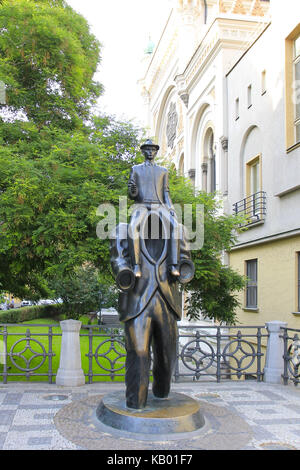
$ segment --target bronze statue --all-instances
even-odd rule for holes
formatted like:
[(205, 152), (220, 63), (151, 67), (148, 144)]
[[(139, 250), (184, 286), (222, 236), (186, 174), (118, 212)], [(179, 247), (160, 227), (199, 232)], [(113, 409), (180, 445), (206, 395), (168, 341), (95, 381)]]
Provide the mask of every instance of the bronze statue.
[(141, 225), (146, 216), (148, 211), (159, 211), (166, 220), (170, 229), (168, 251), (168, 262), (170, 273), (174, 276), (179, 276), (178, 265), (178, 226), (174, 209), (169, 195), (168, 172), (166, 168), (159, 166), (154, 163), (154, 159), (160, 147), (148, 141), (140, 147), (145, 157), (145, 162), (132, 168), (129, 180), (128, 187), (129, 197), (134, 200), (137, 204), (131, 216), (130, 225), (130, 239), (133, 241), (132, 252), (134, 267), (133, 266), (135, 277), (141, 277), (140, 262), (140, 243), (139, 236)]
[(184, 227), (178, 223), (169, 194), (167, 169), (152, 163), (160, 147), (148, 140), (141, 148), (145, 158), (145, 163), (132, 168), (128, 187), (130, 196), (139, 204), (134, 209), (129, 224), (119, 224), (116, 228), (115, 236), (111, 239), (111, 262), (118, 286), (121, 290), (119, 297), (119, 319), (125, 323), (126, 356), (126, 403), (128, 408), (142, 409), (146, 406), (148, 393), (150, 364), (150, 346), (152, 346), (153, 358), (153, 385), (152, 390), (155, 397), (164, 399), (168, 397), (176, 359), (177, 321), (181, 319), (182, 311), (182, 298), (178, 283), (188, 283), (194, 276), (194, 266), (190, 258), (190, 254)]

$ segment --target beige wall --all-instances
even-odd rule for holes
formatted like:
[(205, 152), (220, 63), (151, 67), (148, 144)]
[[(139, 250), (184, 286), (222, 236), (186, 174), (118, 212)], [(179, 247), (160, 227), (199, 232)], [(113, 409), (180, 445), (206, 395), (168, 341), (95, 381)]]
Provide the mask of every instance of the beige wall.
[[(291, 328), (300, 328), (300, 316), (293, 314), (297, 309), (297, 252), (300, 252), (300, 236), (278, 240), (232, 251), (230, 254), (230, 264), (232, 268), (245, 275), (245, 261), (258, 258), (258, 312), (248, 311), (244, 308), (240, 308), (237, 313), (239, 322), (245, 325), (263, 325), (265, 322), (275, 320), (286, 321)], [(241, 293), (240, 298), (242, 307), (245, 307), (245, 293)]]

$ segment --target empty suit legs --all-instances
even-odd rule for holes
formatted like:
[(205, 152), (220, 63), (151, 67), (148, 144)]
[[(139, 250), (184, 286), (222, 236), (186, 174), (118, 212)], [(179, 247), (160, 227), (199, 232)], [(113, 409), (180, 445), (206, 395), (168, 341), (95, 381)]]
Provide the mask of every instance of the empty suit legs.
[(156, 397), (163, 398), (167, 398), (170, 390), (172, 375), (174, 370), (176, 358), (177, 324), (175, 315), (165, 301), (158, 290), (157, 290), (146, 309), (138, 317), (125, 322), (125, 331), (127, 355), (126, 362), (126, 374), (125, 378), (126, 386), (126, 401), (129, 408), (141, 409), (145, 407), (148, 395), (149, 375), (151, 362), (150, 353), (150, 346), (152, 343), (153, 359), (153, 365), (152, 369), (153, 375), (153, 393)]

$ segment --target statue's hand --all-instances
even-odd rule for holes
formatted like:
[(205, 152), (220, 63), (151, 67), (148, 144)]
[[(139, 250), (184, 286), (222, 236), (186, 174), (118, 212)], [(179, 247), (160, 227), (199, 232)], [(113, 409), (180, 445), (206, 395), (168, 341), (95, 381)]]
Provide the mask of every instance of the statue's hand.
[(137, 189), (137, 185), (133, 182), (131, 182), (130, 185), (130, 190), (133, 195), (137, 195), (138, 190)]

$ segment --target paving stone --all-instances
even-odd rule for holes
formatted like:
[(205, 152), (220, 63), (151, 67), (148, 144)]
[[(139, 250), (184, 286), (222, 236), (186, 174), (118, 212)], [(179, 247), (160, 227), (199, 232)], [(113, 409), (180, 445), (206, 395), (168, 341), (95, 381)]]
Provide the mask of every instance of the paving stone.
[(284, 399), (285, 398), (278, 394), (273, 392), (274, 391), (258, 390), (258, 393), (263, 395), (270, 399), (278, 401), (283, 401)]
[(7, 433), (1, 432), (0, 433), (0, 448), (1, 450), (5, 442), (7, 435)]
[(53, 424), (46, 425), (44, 424), (38, 424), (36, 425), (13, 425), (10, 429), (10, 433), (11, 431), (22, 432), (43, 431), (50, 431), (56, 428), (55, 427)]
[(258, 412), (262, 414), (271, 415), (273, 415), (277, 413), (277, 410), (273, 408), (271, 409), (265, 408), (267, 409), (257, 409)]
[[(210, 432), (216, 434), (213, 441), (209, 433), (201, 441), (193, 439), (169, 443), (157, 442), (138, 443), (131, 439), (107, 437), (99, 443), (99, 435), (95, 437), (95, 433), (91, 427), (81, 430), (78, 438), (79, 427), (83, 424), (87, 425), (94, 408), (99, 402), (99, 396), (106, 395), (118, 390), (126, 390), (123, 383), (107, 383), (97, 382), (79, 387), (66, 389), (55, 384), (51, 385), (47, 383), (10, 382), (0, 386), (0, 449), (6, 450), (19, 449), (69, 449), (76, 450), (93, 448), (110, 449), (153, 449), (172, 450), (191, 449), (231, 449), (234, 444), (237, 448), (249, 450), (271, 450), (300, 449), (300, 387), (266, 384), (267, 383), (226, 381), (220, 383), (200, 381), (202, 382), (172, 384), (172, 391), (186, 394), (206, 404), (210, 419)], [(57, 402), (46, 398), (57, 394), (67, 395), (67, 401)], [(57, 424), (66, 426), (68, 435), (62, 435)], [(226, 436), (229, 422), (231, 427), (230, 439)]]
[(280, 425), (284, 425), (299, 424), (300, 426), (300, 418), (298, 419), (284, 418), (280, 418), (276, 419), (256, 419), (255, 421), (257, 424), (269, 426)]
[(51, 445), (52, 439), (51, 437), (30, 437), (27, 442), (28, 445), (31, 446), (47, 446)]
[(288, 409), (290, 411), (292, 411), (298, 414), (300, 414), (300, 407), (299, 405), (291, 404), (287, 404), (283, 406)]
[(15, 415), (15, 411), (11, 410), (0, 410), (0, 425), (11, 425)]
[(254, 434), (256, 440), (268, 440), (272, 441), (277, 439), (276, 438), (274, 434), (265, 428), (261, 426), (253, 425), (255, 426), (251, 426), (251, 428)]
[(3, 401), (2, 402), (3, 405), (7, 405), (8, 404), (12, 405), (19, 404), (22, 398), (23, 394), (21, 393), (7, 393)]

